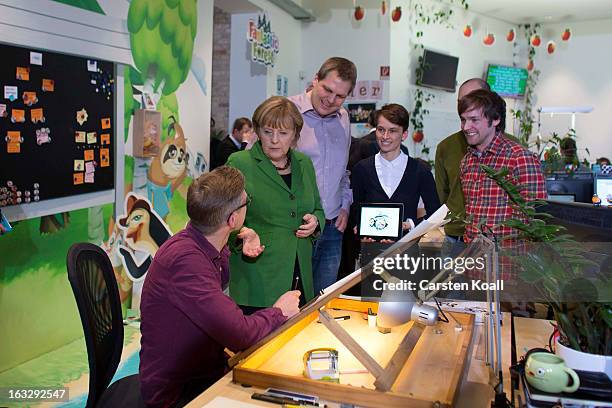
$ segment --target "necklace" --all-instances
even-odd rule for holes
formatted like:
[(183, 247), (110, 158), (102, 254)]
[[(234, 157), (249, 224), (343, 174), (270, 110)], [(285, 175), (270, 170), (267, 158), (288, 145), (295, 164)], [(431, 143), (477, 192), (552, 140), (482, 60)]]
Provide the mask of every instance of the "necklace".
[(291, 164), (291, 160), (289, 155), (287, 155), (287, 157), (285, 165), (281, 167), (277, 167), (277, 166), (273, 164), (277, 171), (281, 171), (285, 170), (289, 168)]

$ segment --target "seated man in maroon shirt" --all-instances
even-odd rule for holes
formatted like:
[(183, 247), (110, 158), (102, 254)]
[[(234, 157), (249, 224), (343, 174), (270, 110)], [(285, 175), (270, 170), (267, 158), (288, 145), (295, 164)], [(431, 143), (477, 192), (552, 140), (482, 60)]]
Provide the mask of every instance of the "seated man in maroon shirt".
[(186, 228), (172, 237), (160, 247), (148, 272), (143, 288), (141, 302), (141, 326), (140, 379), (142, 396), (148, 406), (161, 407), (183, 406), (222, 376), (227, 370), (225, 348), (235, 351), (246, 349), (298, 312), (299, 291), (291, 291), (282, 295), (272, 307), (246, 316), (230, 297), (224, 293), (229, 281), (229, 251), (226, 245), (231, 232), (241, 229), (238, 237), (243, 239), (243, 253), (248, 256), (258, 256), (263, 249), (254, 230), (242, 228), (249, 200), (244, 188), (244, 177), (238, 170), (224, 166), (201, 176), (192, 183), (187, 193), (187, 210), (190, 220)]

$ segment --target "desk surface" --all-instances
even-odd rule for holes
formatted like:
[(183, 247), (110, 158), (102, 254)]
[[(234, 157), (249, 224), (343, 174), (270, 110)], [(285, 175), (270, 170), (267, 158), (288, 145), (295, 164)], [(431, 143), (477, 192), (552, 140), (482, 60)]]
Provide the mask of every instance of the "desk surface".
[[(485, 352), (485, 345), (484, 326), (480, 325), (475, 327), (474, 340), (467, 376), (459, 392), (458, 408), (488, 407), (494, 392), (489, 384), (489, 370), (484, 360)], [(232, 373), (230, 372), (186, 406), (192, 408), (201, 408), (218, 397), (223, 397), (236, 402), (234, 407), (245, 406), (240, 404), (248, 403), (257, 406), (272, 406), (272, 404), (252, 400), (251, 395), (255, 392), (263, 392), (261, 388), (251, 387), (245, 387), (232, 383)], [(508, 392), (510, 385), (510, 378), (508, 370), (511, 360), (511, 350), (510, 315), (505, 313), (502, 329), (502, 367), (504, 367), (504, 387)], [(232, 407), (225, 399), (222, 404), (226, 407)], [(339, 404), (329, 403), (329, 407), (338, 407)]]

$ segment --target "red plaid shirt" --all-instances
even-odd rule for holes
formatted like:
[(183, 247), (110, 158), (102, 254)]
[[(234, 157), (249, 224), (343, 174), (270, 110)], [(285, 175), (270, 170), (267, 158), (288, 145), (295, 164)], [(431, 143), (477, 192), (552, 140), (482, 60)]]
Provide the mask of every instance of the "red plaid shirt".
[(547, 196), (544, 177), (542, 171), (540, 162), (536, 155), (519, 144), (497, 134), (483, 153), (470, 147), (461, 162), (460, 174), (462, 187), (465, 199), (465, 206), (466, 214), (473, 217), (472, 224), (466, 226), (464, 238), (466, 242), (471, 242), (479, 232), (476, 226), (481, 220), (486, 220), (485, 225), (492, 229), (493, 234), (499, 239), (517, 232), (508, 227), (493, 226), (511, 218), (520, 218), (519, 214), (512, 209), (508, 195), (479, 168), (483, 164), (498, 170), (504, 167), (508, 168), (510, 176), (519, 187), (522, 196), (528, 200), (544, 200)]

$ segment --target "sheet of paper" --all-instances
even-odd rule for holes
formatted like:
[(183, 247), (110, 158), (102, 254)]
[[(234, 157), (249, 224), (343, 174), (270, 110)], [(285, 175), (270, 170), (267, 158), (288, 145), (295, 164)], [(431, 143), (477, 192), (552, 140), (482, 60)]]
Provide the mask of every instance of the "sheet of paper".
[(110, 165), (110, 149), (106, 148), (101, 148), (100, 151), (100, 166), (103, 167), (109, 167)]
[(106, 133), (107, 134), (101, 134), (100, 136), (102, 146), (103, 145), (109, 145), (110, 143), (110, 134)]
[(18, 97), (18, 87), (16, 86), (4, 86), (4, 98), (9, 100), (12, 101), (16, 100)]
[(18, 80), (29, 81), (30, 69), (29, 67), (17, 67), (16, 70), (16, 79)]
[(250, 403), (244, 402), (239, 401), (224, 397), (220, 397), (218, 396), (208, 403), (201, 408), (244, 408), (259, 407), (259, 405), (255, 405)]
[(95, 172), (95, 167), (94, 162), (90, 161), (85, 163), (85, 172), (87, 173), (91, 173)]
[(21, 143), (21, 138), (20, 131), (7, 131), (7, 137), (6, 135), (7, 141), (7, 142), (14, 143)]
[(20, 153), (20, 143), (12, 142), (8, 142), (7, 145), (7, 153)]
[(73, 176), (73, 184), (76, 185), (83, 184), (84, 180), (84, 174), (82, 173), (74, 173)]
[(93, 60), (87, 60), (87, 68), (89, 72), (97, 72), (97, 61)]
[(33, 65), (37, 65), (42, 66), (43, 64), (42, 59), (43, 61), (43, 57), (42, 53), (38, 52), (31, 51), (30, 54), (30, 64)]
[(54, 90), (54, 80), (50, 79), (42, 79), (42, 90), (45, 92), (53, 92)]
[(92, 144), (97, 143), (97, 136), (96, 132), (87, 132), (87, 142), (88, 144)]
[(78, 143), (85, 143), (86, 141), (86, 132), (82, 131), (76, 131), (75, 134), (75, 142)]
[(84, 183), (94, 183), (94, 174), (96, 173), (85, 173)]
[(102, 129), (110, 129), (111, 127), (111, 122), (110, 118), (105, 118), (101, 119), (101, 125)]
[(30, 113), (32, 123), (44, 122), (45, 120), (43, 110), (43, 108), (35, 108), (37, 109), (32, 109)]
[(86, 161), (90, 161), (94, 160), (94, 150), (85, 150), (84, 153), (84, 160)]
[(75, 159), (74, 162), (74, 171), (79, 172), (83, 171), (84, 169), (84, 160)]

